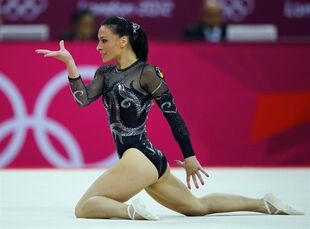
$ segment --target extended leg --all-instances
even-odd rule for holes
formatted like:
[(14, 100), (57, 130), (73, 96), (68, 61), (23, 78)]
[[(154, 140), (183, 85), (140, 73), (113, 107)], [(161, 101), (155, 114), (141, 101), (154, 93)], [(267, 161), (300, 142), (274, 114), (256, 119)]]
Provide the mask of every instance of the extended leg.
[(200, 198), (195, 197), (186, 187), (183, 183), (172, 174), (170, 173), (170, 169), (168, 168), (164, 175), (154, 184), (147, 188), (146, 187), (146, 191), (156, 200), (163, 205), (182, 214), (194, 216), (197, 215), (203, 215), (222, 212), (245, 211), (259, 212), (263, 213), (267, 213), (264, 203), (263, 199), (255, 199), (247, 198), (242, 196), (227, 194), (213, 194)]
[(240, 211), (250, 211), (255, 212), (268, 213), (267, 212), (264, 205), (263, 199), (255, 199), (244, 197), (239, 195), (225, 194), (211, 194), (204, 197), (200, 198), (200, 202), (207, 208), (206, 211), (208, 214), (215, 213), (229, 212)]

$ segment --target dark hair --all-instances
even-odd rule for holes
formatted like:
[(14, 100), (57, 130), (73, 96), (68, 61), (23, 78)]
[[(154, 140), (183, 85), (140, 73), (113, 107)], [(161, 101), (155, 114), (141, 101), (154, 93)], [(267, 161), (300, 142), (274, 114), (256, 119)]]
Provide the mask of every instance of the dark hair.
[(145, 33), (141, 27), (137, 24), (126, 19), (122, 17), (111, 17), (104, 20), (101, 24), (101, 26), (108, 26), (114, 33), (119, 35), (120, 36), (128, 36), (130, 44), (138, 59), (145, 61), (147, 61), (148, 57), (148, 44), (147, 37)]

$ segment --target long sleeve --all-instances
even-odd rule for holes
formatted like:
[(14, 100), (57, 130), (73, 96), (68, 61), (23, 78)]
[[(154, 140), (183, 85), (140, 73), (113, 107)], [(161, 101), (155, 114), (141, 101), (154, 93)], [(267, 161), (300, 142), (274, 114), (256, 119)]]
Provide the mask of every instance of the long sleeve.
[(80, 75), (78, 78), (68, 78), (71, 91), (73, 95), (75, 100), (78, 104), (80, 106), (85, 106), (96, 100), (97, 98), (101, 96), (103, 92), (104, 80), (104, 72), (106, 68), (107, 67), (103, 66), (99, 68), (98, 68), (95, 74), (93, 79), (86, 87)]
[(141, 87), (149, 93), (153, 97), (169, 124), (174, 137), (178, 144), (181, 149), (184, 158), (186, 158), (194, 155), (193, 148), (190, 139), (189, 132), (185, 124), (185, 123), (177, 109), (174, 99), (169, 90), (163, 78), (163, 76), (159, 68), (149, 65), (147, 65), (144, 70), (142, 76), (141, 74), (140, 83)]

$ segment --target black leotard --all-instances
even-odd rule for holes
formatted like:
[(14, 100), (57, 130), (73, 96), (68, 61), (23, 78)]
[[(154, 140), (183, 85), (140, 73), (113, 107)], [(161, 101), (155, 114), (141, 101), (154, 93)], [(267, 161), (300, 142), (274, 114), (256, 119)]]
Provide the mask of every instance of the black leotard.
[(118, 154), (120, 158), (127, 149), (131, 148), (135, 148), (139, 150), (154, 164), (158, 171), (159, 177), (165, 172), (167, 165), (167, 161), (162, 152), (153, 146), (147, 137), (146, 126), (146, 120), (154, 98), (170, 125), (172, 132), (182, 151), (184, 158), (194, 155), (188, 131), (178, 111), (173, 98), (164, 80), (159, 68), (138, 60), (126, 69), (119, 70), (113, 65), (102, 66), (98, 68), (91, 83), (85, 87), (81, 77), (74, 79), (69, 78), (70, 86), (75, 99), (80, 106), (84, 106), (92, 102), (102, 95), (103, 102), (108, 114), (110, 129), (113, 134)]

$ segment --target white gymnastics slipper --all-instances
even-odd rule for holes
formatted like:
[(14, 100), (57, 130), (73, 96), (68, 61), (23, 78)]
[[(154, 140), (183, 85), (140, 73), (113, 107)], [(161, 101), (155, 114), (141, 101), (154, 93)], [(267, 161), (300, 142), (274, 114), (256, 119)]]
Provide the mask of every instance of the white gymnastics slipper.
[[(147, 220), (159, 220), (159, 217), (146, 210), (146, 209), (145, 205), (141, 199), (135, 199), (128, 207), (127, 209), (128, 215), (130, 218), (130, 219), (134, 220), (137, 218), (137, 214)], [(131, 210), (132, 209), (134, 210)]]
[[(304, 215), (304, 213), (299, 211), (295, 209), (287, 203), (282, 201), (276, 197), (271, 193), (267, 193), (264, 197), (264, 203), (268, 213), (271, 214), (278, 214), (297, 215)], [(275, 212), (271, 212), (270, 208), (268, 204), (272, 205), (276, 210)]]

